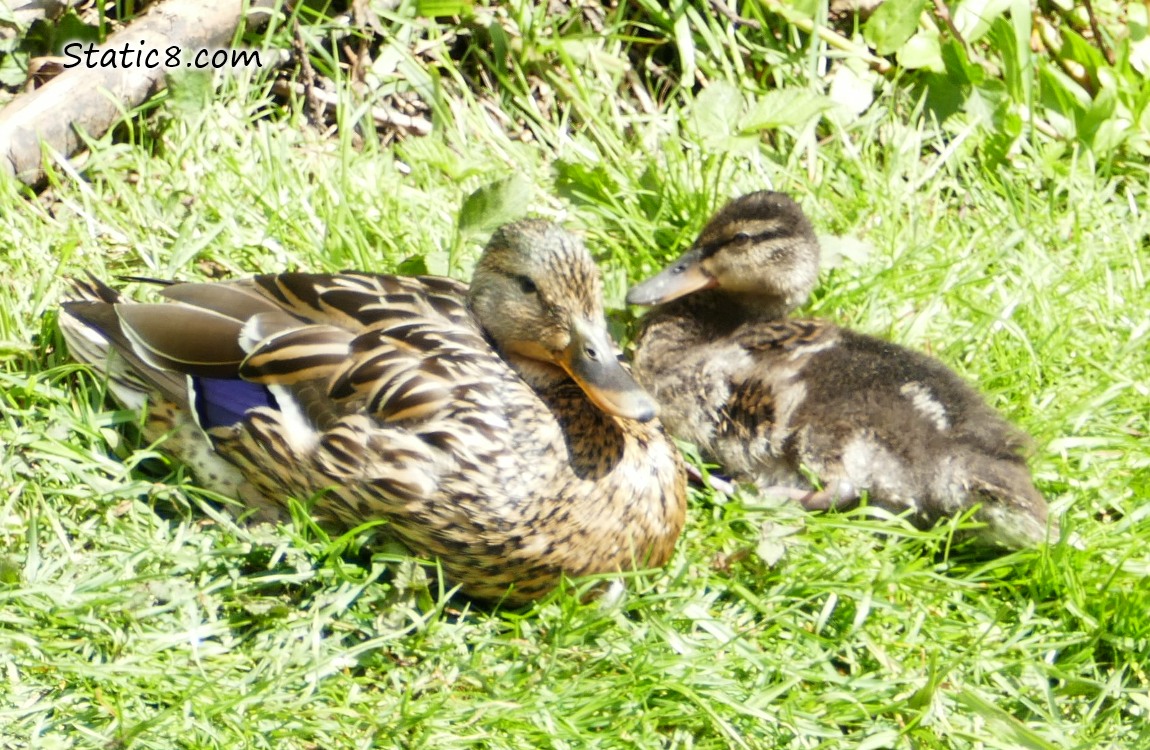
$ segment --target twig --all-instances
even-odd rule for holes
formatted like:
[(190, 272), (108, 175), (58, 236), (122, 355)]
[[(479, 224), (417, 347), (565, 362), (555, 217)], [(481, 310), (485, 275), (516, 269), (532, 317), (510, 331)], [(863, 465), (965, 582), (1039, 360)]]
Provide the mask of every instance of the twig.
[(1102, 53), (1109, 64), (1114, 66), (1115, 62), (1115, 56), (1113, 50), (1106, 45), (1101, 32), (1093, 7), (1092, 0), (1083, 0), (1083, 4), (1086, 10), (1093, 37), (1097, 46)]
[(728, 6), (724, 0), (710, 0), (712, 7), (736, 26), (743, 26), (755, 30), (761, 30), (762, 26), (757, 20), (745, 18), (740, 16)]
[(955, 24), (948, 8), (943, 0), (934, 0), (935, 11), (937, 16), (942, 20), (955, 39), (966, 49), (968, 45)]
[[(370, 107), (370, 113), (376, 126), (391, 126), (418, 135), (428, 135), (432, 129), (432, 123), (424, 117), (406, 115), (382, 104)], [(272, 87), (273, 92), (279, 96), (295, 95), (300, 96), (307, 95), (305, 85), (285, 80), (277, 80)], [(316, 87), (310, 92), (317, 103), (321, 104), (326, 111), (333, 111), (340, 105), (339, 96)]]
[(321, 91), (316, 85), (316, 76), (311, 62), (298, 18), (293, 18), (293, 24), (292, 47), (297, 59), (300, 69), (302, 93), (305, 101), (305, 113), (310, 126), (320, 130), (324, 125), (323, 117), (324, 107), (317, 94)]

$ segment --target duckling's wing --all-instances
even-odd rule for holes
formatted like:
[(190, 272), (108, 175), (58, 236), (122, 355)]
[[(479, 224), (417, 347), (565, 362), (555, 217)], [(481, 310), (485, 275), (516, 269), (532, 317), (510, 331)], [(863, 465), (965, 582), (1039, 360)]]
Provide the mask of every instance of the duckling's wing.
[(732, 338), (741, 347), (753, 355), (761, 357), (765, 355), (776, 356), (784, 354), (794, 359), (825, 348), (837, 340), (840, 329), (827, 322), (811, 319), (786, 319), (767, 322), (758, 322), (744, 326), (737, 330)]
[(806, 388), (799, 376), (811, 356), (833, 344), (837, 338), (839, 328), (821, 321), (796, 319), (753, 323), (738, 329), (731, 338), (731, 342), (743, 355), (731, 357), (731, 361), (743, 361), (743, 365), (731, 370), (729, 396), (720, 414), (716, 429), (719, 440), (751, 441), (752, 449), (773, 453), (778, 453), (792, 430), (793, 415), (807, 397)]

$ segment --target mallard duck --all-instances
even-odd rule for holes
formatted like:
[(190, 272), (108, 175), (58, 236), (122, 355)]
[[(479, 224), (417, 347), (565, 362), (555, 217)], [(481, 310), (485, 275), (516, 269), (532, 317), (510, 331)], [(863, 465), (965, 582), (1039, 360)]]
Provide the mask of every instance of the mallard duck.
[(797, 500), (811, 510), (850, 506), (866, 495), (870, 504), (903, 514), (922, 528), (971, 510), (981, 525), (977, 538), (1013, 549), (1048, 538), (1047, 504), (1034, 486), (1023, 455), (1029, 440), (992, 410), (977, 393), (936, 358), (822, 321), (784, 317), (807, 299), (817, 280), (820, 250), (811, 225), (798, 204), (783, 194), (762, 190), (731, 201), (714, 216), (688, 251), (658, 274), (631, 289), (626, 300), (635, 305), (659, 305), (642, 319), (633, 362), (635, 376), (660, 403), (663, 422), (674, 436), (693, 442), (737, 479), (753, 482), (763, 491)]
[(685, 480), (680, 456), (656, 418), (654, 403), (625, 370), (605, 326), (598, 270), (581, 241), (549, 222), (527, 219), (498, 229), (478, 262), (470, 287), (448, 278), (343, 273), (334, 275), (287, 273), (213, 283), (169, 283), (160, 303), (132, 303), (96, 279), (78, 284), (80, 298), (64, 303), (59, 324), (74, 357), (104, 373), (112, 396), (131, 409), (147, 409), (144, 432), (188, 465), (203, 485), (264, 512), (282, 507), (289, 497), (309, 503), (317, 519), (347, 527), (382, 518), (415, 555), (439, 559), (448, 579), (472, 597), (519, 605), (550, 591), (561, 578), (664, 565), (685, 523)]

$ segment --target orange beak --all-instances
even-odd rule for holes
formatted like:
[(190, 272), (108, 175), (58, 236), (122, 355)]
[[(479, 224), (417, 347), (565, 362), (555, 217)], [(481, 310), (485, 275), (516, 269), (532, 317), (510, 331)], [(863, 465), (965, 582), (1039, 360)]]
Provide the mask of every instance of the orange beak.
[(617, 358), (613, 344), (605, 328), (585, 321), (572, 325), (570, 344), (558, 353), (555, 360), (576, 382), (596, 406), (608, 414), (641, 422), (649, 421), (657, 415), (657, 405), (622, 365)]

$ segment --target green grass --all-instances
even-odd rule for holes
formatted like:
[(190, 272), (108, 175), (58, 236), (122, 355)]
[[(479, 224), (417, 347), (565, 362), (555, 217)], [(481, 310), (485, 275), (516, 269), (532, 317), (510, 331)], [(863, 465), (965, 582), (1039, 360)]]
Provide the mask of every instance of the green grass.
[[(730, 125), (774, 90), (826, 91), (823, 65), (840, 69), (826, 47), (755, 5), (741, 8), (775, 33), (734, 32), (690, 3), (676, 16), (644, 1), (565, 21), (524, 2), (502, 11), (479, 7), (465, 24), (415, 19), (411, 4), (380, 14), (390, 36), (373, 41), (376, 59), (392, 53), (401, 65), (379, 74), (380, 91), (419, 91), (434, 112), (434, 134), (384, 143), (356, 114), (349, 90), (334, 133), (309, 129), (300, 108), (273, 101), (263, 77), (225, 79), (194, 107), (174, 95), (95, 144), (80, 173), (58, 168), (49, 189), (36, 197), (0, 184), (0, 748), (217, 747), (1150, 748), (1150, 291), (1150, 209), (1145, 162), (1133, 146), (1109, 150), (1029, 133), (1004, 161), (991, 132), (932, 118), (915, 92), (915, 76), (875, 79), (875, 101), (858, 119), (814, 116), (747, 134)], [(137, 437), (133, 415), (114, 410), (91, 373), (70, 363), (55, 331), (54, 310), (67, 292), (66, 277), (83, 273), (205, 277), (273, 270), (419, 267), (466, 278), (490, 220), (528, 209), (583, 232), (605, 271), (609, 306), (619, 309), (626, 287), (682, 249), (721, 200), (763, 186), (792, 192), (839, 255), (806, 311), (934, 353), (978, 386), (999, 410), (1035, 437), (1035, 479), (1082, 548), (1063, 543), (996, 558), (951, 545), (947, 527), (929, 533), (856, 514), (810, 515), (745, 494), (728, 500), (694, 492), (687, 531), (666, 570), (635, 576), (622, 603), (607, 609), (562, 591), (524, 612), (495, 611), (429, 595), (366, 530), (333, 540), (307, 525), (259, 530), (235, 527), (183, 471)], [(459, 220), (468, 194), (514, 174), (531, 200)], [(685, 58), (711, 86), (681, 85)], [(329, 33), (323, 19), (305, 19), (317, 40)], [(626, 333), (632, 315), (617, 311), (618, 330)]]

